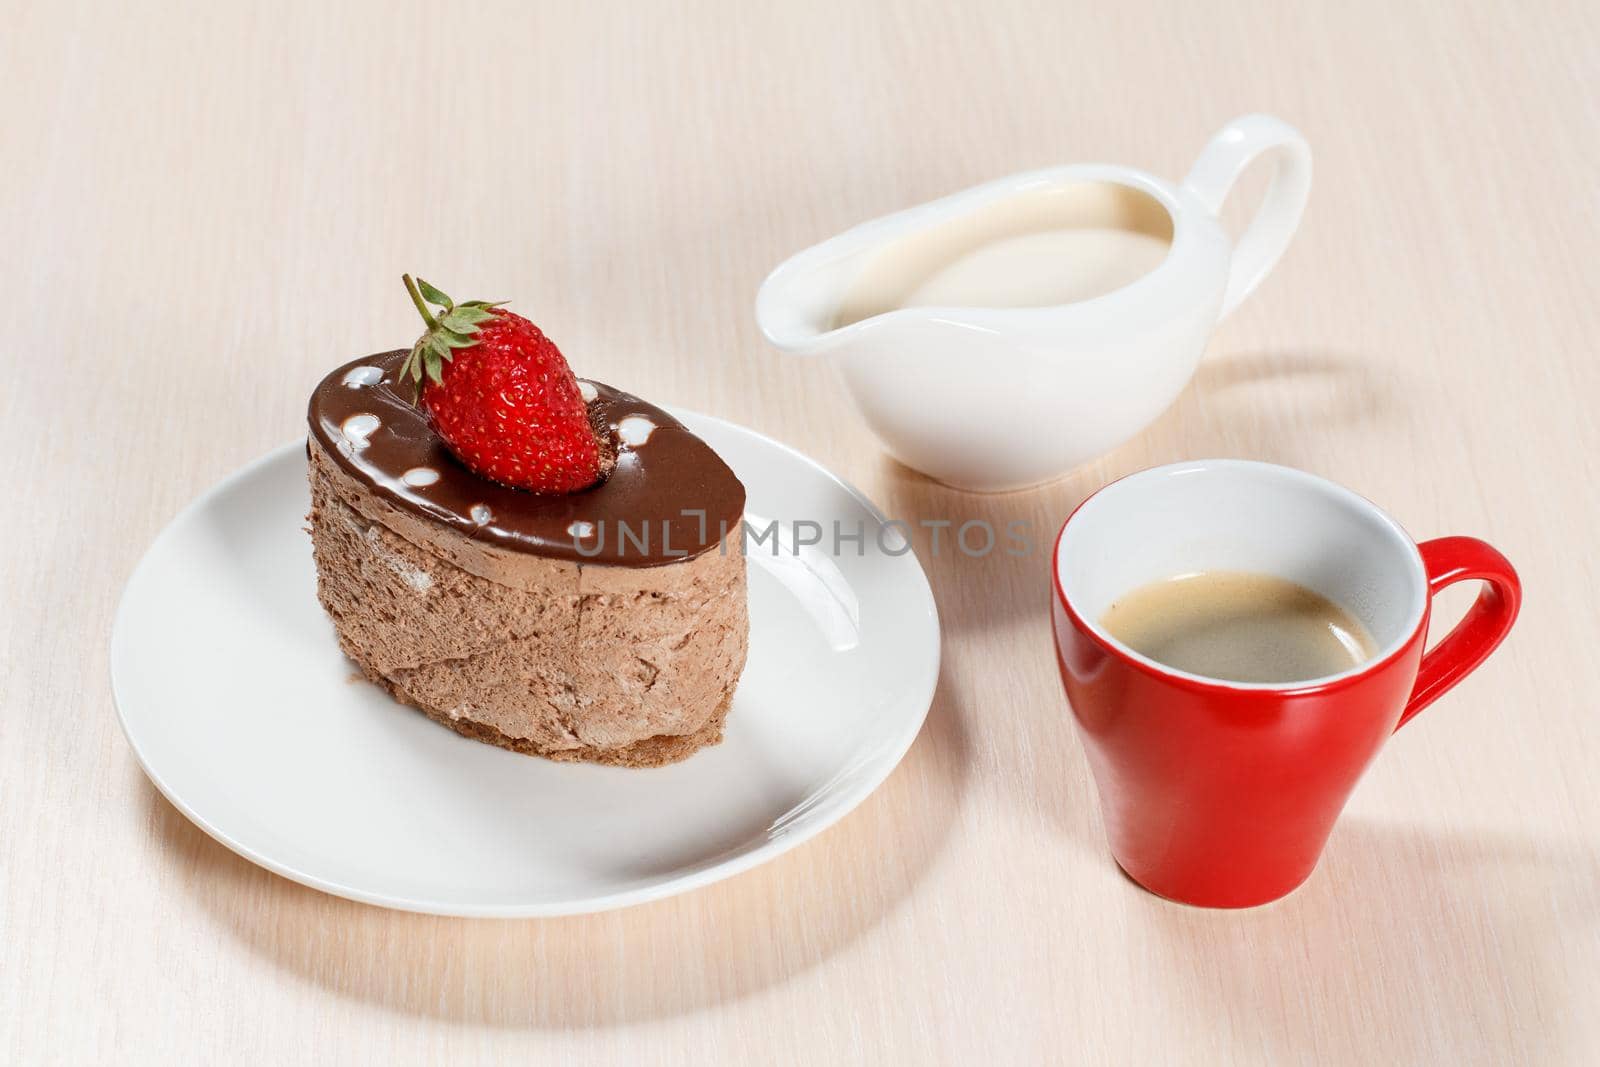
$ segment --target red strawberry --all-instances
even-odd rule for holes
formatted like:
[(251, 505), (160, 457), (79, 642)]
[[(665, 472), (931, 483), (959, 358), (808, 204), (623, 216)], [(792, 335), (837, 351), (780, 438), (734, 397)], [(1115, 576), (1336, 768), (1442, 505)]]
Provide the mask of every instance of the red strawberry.
[(481, 476), (506, 485), (543, 494), (569, 494), (595, 485), (615, 462), (609, 440), (592, 425), (575, 376), (558, 348), (529, 320), (482, 300), (458, 304), (424, 281), (403, 276), (408, 291), (428, 327), (403, 365), (400, 378), (412, 377), (432, 427), (464, 465)]

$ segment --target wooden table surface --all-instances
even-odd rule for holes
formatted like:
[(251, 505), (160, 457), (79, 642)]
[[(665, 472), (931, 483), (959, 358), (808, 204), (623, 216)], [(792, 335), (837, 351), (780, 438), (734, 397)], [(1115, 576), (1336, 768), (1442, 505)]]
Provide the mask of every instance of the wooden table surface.
[[(1593, 554), (1600, 523), (1600, 306), (1593, 294), (1600, 234), (1600, 12), (1591, 4), (1274, 4), (899, 3), (422, 5), (6, 3), (0, 6), (5, 111), (0, 172), (5, 538), (0, 571), (0, 1062), (247, 1062), (493, 1060), (653, 1063), (1594, 1063), (1600, 1055), (1600, 573)], [(1490, 538), (1520, 566), (1527, 600), (1520, 626), (1486, 667), (1391, 743), (1358, 789), (1312, 881), (1278, 905), (1238, 914), (1185, 909), (1136, 890), (1107, 858), (1096, 797), (1054, 673), (1043, 559), (923, 557), (943, 613), (945, 670), (926, 728), (896, 774), (843, 824), (774, 863), (701, 892), (620, 912), (552, 921), (464, 921), (387, 912), (319, 894), (251, 866), (190, 825), (146, 783), (116, 725), (107, 682), (107, 633), (121, 586), (146, 545), (187, 500), (300, 429), (307, 391), (329, 366), (415, 334), (400, 272), (419, 269), (456, 290), (518, 298), (586, 374), (752, 426), (811, 453), (900, 517), (1022, 519), (1047, 535), (1088, 491), (1125, 471), (1186, 457), (1233, 455), (1294, 464), (1345, 483), (1387, 507), (1419, 538), (1461, 532)], [(827, 364), (780, 357), (759, 338), (750, 309), (758, 281), (786, 255), (857, 221), (1023, 168), (1098, 158), (1178, 178), (1215, 127), (1251, 109), (1278, 112), (1307, 133), (1318, 169), (1304, 225), (1276, 273), (1216, 335), (1195, 382), (1139, 439), (1049, 488), (992, 498), (950, 492), (884, 459)]]

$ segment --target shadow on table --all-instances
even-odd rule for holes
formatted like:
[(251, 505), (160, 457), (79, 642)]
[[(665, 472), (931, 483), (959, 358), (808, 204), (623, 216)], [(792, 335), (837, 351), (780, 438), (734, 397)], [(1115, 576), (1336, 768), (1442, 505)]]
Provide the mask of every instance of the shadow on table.
[(1165, 1003), (1161, 1013), (1200, 1047), (1229, 1047), (1245, 1062), (1387, 1063), (1438, 1062), (1440, 1048), (1479, 1050), (1479, 1058), (1452, 1062), (1577, 1062), (1570, 1026), (1574, 1012), (1593, 992), (1568, 988), (1566, 960), (1594, 950), (1600, 939), (1600, 858), (1593, 849), (1492, 835), (1443, 833), (1350, 820), (1338, 826), (1317, 871), (1305, 885), (1280, 902), (1244, 911), (1208, 911), (1171, 903), (1139, 891), (1145, 906), (1130, 913), (1130, 948), (1149, 964), (1141, 984)]
[(958, 813), (969, 763), (968, 718), (942, 677), (926, 725), (899, 768), (862, 807), (816, 839), (751, 872), (679, 897), (597, 915), (534, 920), (466, 920), (390, 911), (326, 895), (264, 871), (215, 842), (144, 783), (149, 822), (170, 866), (205, 915), (279, 968), (331, 992), (405, 1014), (510, 1028), (596, 1028), (682, 1014), (738, 999), (803, 973), (861, 937), (910, 894), (939, 856)]
[(1294, 466), (1321, 467), (1340, 439), (1329, 435), (1363, 427), (1374, 428), (1391, 418), (1398, 408), (1397, 391), (1403, 388), (1404, 367), (1388, 362), (1381, 377), (1373, 372), (1373, 358), (1329, 349), (1289, 349), (1222, 353), (1204, 356), (1191, 382), (1174, 404), (1131, 445), (1122, 447), (1108, 457), (1117, 468), (1116, 477), (1141, 467), (1199, 458), (1246, 458)]
[(1060, 520), (1092, 490), (1092, 475), (1080, 471), (1045, 486), (1008, 493), (976, 493), (950, 488), (884, 455), (882, 465), (883, 508), (910, 528), (910, 539), (933, 587), (945, 632), (953, 635), (1030, 625), (1046, 617), (1048, 606), (1048, 559)]

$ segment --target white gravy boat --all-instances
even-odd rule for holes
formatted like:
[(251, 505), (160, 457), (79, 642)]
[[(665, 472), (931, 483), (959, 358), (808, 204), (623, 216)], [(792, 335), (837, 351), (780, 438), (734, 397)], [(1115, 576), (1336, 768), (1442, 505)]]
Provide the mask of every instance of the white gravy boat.
[[(833, 356), (861, 412), (891, 455), (949, 485), (978, 492), (1017, 489), (1052, 479), (1134, 436), (1167, 408), (1190, 380), (1214, 326), (1255, 288), (1281, 256), (1298, 224), (1310, 189), (1311, 155), (1303, 136), (1278, 118), (1255, 114), (1235, 119), (1214, 136), (1177, 187), (1133, 168), (1103, 164), (1069, 165), (1010, 176), (869, 222), (793, 256), (768, 276), (757, 297), (757, 321), (770, 343), (791, 354)], [(1235, 248), (1217, 216), (1236, 178), (1253, 159), (1268, 151), (1276, 155), (1276, 171), (1262, 203)], [(1025, 289), (1039, 279), (1014, 270), (1023, 255), (1036, 268), (1065, 248), (1084, 252), (1085, 270), (1070, 265), (1045, 288)], [(948, 267), (966, 272), (952, 284), (979, 299), (944, 305), (934, 275)], [(1108, 240), (1120, 250), (1116, 261), (1089, 262)], [(1052, 303), (1049, 295), (1080, 293), (1085, 296)], [(1153, 240), (1160, 254), (1138, 262)]]

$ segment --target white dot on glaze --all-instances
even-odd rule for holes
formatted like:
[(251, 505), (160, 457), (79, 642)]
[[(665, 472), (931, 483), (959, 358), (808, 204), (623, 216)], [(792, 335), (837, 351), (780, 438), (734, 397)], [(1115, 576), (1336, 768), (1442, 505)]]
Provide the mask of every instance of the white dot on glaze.
[(584, 539), (593, 535), (595, 527), (590, 523), (583, 521), (574, 521), (567, 529), (568, 534), (576, 539)]
[(361, 366), (350, 369), (342, 379), (342, 383), (347, 387), (356, 388), (376, 384), (382, 380), (383, 372), (380, 367), (370, 366)]
[(485, 505), (480, 503), (472, 506), (469, 510), (469, 515), (473, 522), (479, 525), (486, 525), (493, 520), (493, 512)]
[(598, 392), (595, 386), (591, 382), (584, 380), (579, 380), (578, 385), (580, 393), (585, 403), (590, 403), (596, 400), (598, 396)]
[(350, 416), (341, 424), (341, 431), (345, 438), (358, 447), (364, 447), (369, 437), (380, 425), (380, 420), (374, 415), (363, 413)]
[(616, 426), (617, 433), (623, 442), (629, 445), (641, 445), (647, 442), (656, 426), (651, 420), (645, 417), (636, 415), (624, 418)]
[(439, 480), (440, 476), (436, 470), (428, 467), (416, 467), (408, 470), (402, 475), (401, 479), (404, 484), (414, 487), (423, 487), (433, 484)]

